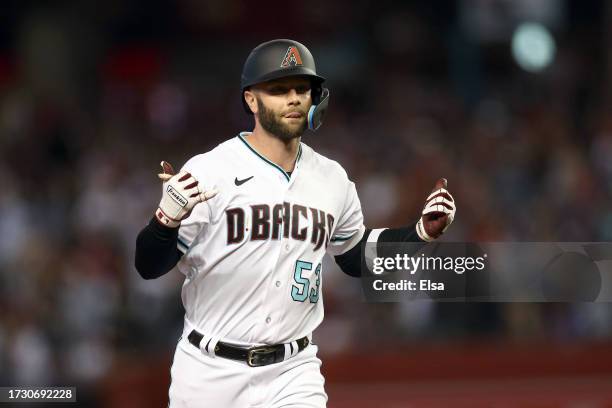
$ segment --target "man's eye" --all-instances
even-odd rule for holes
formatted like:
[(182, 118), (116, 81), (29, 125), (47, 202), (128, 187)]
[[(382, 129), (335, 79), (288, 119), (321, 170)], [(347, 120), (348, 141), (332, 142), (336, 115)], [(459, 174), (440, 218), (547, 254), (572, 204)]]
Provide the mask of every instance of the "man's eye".
[(274, 86), (276, 87), (269, 88), (268, 91), (270, 94), (277, 95), (282, 95), (290, 92), (290, 89), (295, 89), (296, 93), (300, 94), (304, 94), (310, 90), (310, 87), (306, 86), (299, 86), (295, 88), (290, 88), (279, 86)]

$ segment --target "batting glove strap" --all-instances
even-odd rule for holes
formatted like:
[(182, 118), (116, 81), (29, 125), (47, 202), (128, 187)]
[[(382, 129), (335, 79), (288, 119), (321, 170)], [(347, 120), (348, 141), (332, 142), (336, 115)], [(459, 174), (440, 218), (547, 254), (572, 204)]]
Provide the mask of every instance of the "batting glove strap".
[(178, 227), (180, 225), (180, 221), (179, 221), (172, 219), (165, 214), (161, 208), (158, 208), (156, 212), (156, 218), (161, 224), (169, 227), (174, 228)]
[(427, 234), (423, 225), (423, 221), (421, 217), (417, 223), (415, 228), (418, 236), (422, 240), (426, 242), (430, 242), (436, 239), (432, 237)]

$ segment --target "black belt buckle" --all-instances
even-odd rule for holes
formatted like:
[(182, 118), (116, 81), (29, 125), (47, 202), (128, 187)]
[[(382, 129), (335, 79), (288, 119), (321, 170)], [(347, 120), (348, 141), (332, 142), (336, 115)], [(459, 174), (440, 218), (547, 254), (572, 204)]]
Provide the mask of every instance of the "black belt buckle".
[(258, 367), (267, 365), (272, 364), (276, 362), (275, 356), (276, 352), (276, 347), (262, 346), (260, 347), (255, 347), (248, 350), (247, 357), (247, 364), (251, 367)]

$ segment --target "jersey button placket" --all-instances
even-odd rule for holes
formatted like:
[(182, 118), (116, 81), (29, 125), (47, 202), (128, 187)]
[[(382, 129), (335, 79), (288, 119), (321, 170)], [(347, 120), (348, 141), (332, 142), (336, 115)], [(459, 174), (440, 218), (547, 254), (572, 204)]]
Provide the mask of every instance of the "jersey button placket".
[[(283, 226), (281, 222), (280, 229), (281, 233), (279, 239), (270, 241), (272, 247), (271, 250), (276, 252), (277, 256), (273, 263), (267, 278), (270, 286), (268, 286), (273, 292), (283, 284), (278, 279), (278, 274), (277, 270), (278, 266), (278, 260), (282, 258), (283, 254), (283, 239), (282, 230)], [(267, 306), (263, 312), (264, 320), (265, 324), (269, 326), (272, 322), (275, 309), (278, 310), (278, 306), (273, 302), (282, 300), (278, 299), (279, 295), (272, 296), (265, 295)], [(287, 179), (282, 175), (280, 181), (284, 190), (279, 198), (281, 203), (286, 194), (287, 188)], [(272, 292), (268, 293), (272, 295)]]
[[(288, 241), (290, 238), (285, 237), (282, 232), (285, 226), (283, 221), (280, 226), (280, 232), (277, 249), (277, 255), (273, 272), (270, 277), (272, 281), (273, 288), (281, 292), (272, 299), (274, 299), (270, 304), (272, 310), (282, 310), (285, 303), (286, 297), (291, 295), (284, 294), (283, 292), (286, 286), (283, 282), (286, 276), (285, 260), (291, 249)], [(283, 180), (285, 188), (281, 202), (288, 202), (289, 190), (289, 184), (285, 178)], [(280, 331), (282, 328), (283, 315), (282, 314), (274, 319), (278, 330)], [(268, 325), (270, 325), (272, 321), (272, 317), (273, 313), (269, 313), (265, 320)], [(283, 206), (282, 218), (284, 221), (285, 209)]]

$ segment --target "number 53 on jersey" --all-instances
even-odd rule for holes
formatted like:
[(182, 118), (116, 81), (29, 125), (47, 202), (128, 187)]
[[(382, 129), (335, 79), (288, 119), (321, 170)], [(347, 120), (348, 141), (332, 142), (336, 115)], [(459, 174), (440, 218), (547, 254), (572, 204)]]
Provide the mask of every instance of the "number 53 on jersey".
[(321, 277), (321, 263), (318, 264), (313, 275), (316, 279), (312, 288), (311, 287), (311, 282), (307, 277), (303, 276), (305, 271), (312, 271), (312, 263), (300, 260), (297, 260), (295, 265), (294, 274), (294, 283), (291, 288), (291, 296), (294, 301), (305, 302), (307, 298), (312, 303), (317, 303), (319, 297), (319, 293)]

